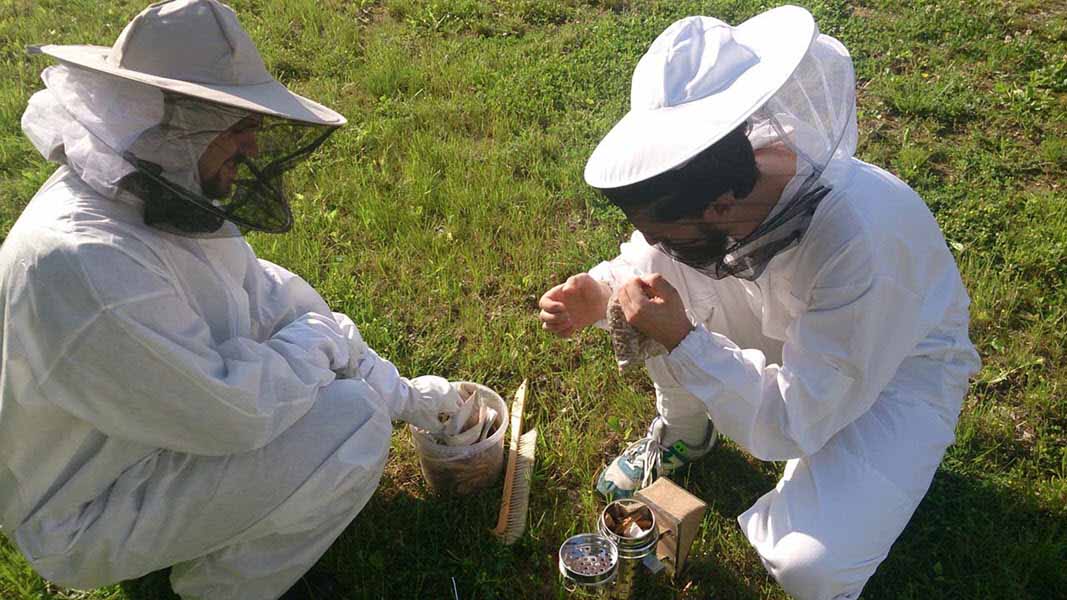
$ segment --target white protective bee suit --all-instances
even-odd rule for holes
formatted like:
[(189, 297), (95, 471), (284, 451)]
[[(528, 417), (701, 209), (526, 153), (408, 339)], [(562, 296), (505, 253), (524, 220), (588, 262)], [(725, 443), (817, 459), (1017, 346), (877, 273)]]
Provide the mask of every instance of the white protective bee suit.
[[(367, 502), (379, 482), (390, 444), (391, 420), (402, 419), (432, 430), (439, 429), (438, 412), (449, 410), (439, 393), (439, 378), (406, 379), (364, 343), (351, 319), (332, 310), (303, 279), (278, 266), (258, 259), (242, 237), (188, 238), (145, 226), (141, 200), (120, 189), (118, 181), (132, 169), (118, 154), (144, 140), (167, 111), (160, 89), (63, 64), (45, 71), (46, 89), (33, 96), (22, 122), (26, 133), (45, 157), (62, 165), (26, 207), (0, 249), (0, 526), (42, 576), (66, 587), (91, 588), (132, 578), (172, 565), (172, 588), (185, 599), (276, 599), (312, 566)], [(191, 146), (179, 149), (162, 142), (143, 144), (140, 157), (164, 166), (169, 178), (197, 187), (194, 164), (209, 139), (171, 139)], [(224, 20), (231, 31), (237, 22), (222, 4), (196, 1), (155, 4), (145, 13)], [(197, 115), (170, 113), (169, 119), (196, 121)]]
[(695, 328), (671, 353), (646, 361), (657, 391), (657, 409), (668, 425), (700, 430), (709, 416), (717, 430), (759, 459), (787, 462), (782, 480), (737, 519), (768, 570), (791, 596), (805, 600), (856, 599), (925, 494), (946, 448), (951, 442), (968, 381), (980, 363), (968, 336), (968, 297), (940, 229), (921, 198), (896, 176), (856, 158), (855, 85), (850, 56), (838, 40), (817, 33), (790, 81), (749, 119), (754, 149), (782, 142), (797, 154), (797, 173), (782, 195), (782, 204), (814, 173), (830, 192), (821, 200), (799, 242), (773, 257), (758, 277), (716, 279), (670, 258), (635, 232), (616, 258), (590, 269), (591, 276), (615, 289), (635, 274), (660, 273), (679, 291)]

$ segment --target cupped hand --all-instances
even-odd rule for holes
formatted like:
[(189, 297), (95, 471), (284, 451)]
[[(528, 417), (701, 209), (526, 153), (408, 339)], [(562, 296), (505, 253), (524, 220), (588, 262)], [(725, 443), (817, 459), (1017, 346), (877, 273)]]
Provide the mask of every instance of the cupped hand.
[(539, 316), (543, 328), (562, 337), (568, 337), (578, 330), (590, 326), (605, 317), (608, 299), (611, 295), (611, 290), (607, 285), (594, 279), (585, 272), (569, 277), (565, 282), (550, 289), (540, 298), (539, 305), (541, 309)]

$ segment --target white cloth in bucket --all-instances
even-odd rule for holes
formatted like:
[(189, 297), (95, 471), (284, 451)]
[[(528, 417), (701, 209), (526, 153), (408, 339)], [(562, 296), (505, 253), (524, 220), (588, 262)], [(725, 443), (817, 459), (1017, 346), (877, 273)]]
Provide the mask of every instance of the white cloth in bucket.
[[(452, 400), (461, 402), (461, 407), (449, 420), (442, 432), (435, 434), (414, 425), (409, 426), (423, 473), (430, 487), (438, 493), (464, 494), (486, 487), (496, 479), (503, 465), (503, 447), (508, 417), (507, 407), (502, 398), (490, 388), (469, 382), (451, 383), (455, 395)], [(447, 431), (459, 429), (454, 435)]]

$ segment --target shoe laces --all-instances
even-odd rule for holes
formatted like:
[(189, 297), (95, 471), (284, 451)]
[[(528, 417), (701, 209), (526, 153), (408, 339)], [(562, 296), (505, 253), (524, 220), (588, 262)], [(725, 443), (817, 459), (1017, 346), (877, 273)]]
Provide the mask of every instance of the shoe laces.
[(661, 421), (657, 416), (650, 425), (645, 437), (641, 438), (627, 447), (623, 454), (632, 458), (632, 462), (640, 462), (643, 466), (641, 481), (638, 490), (651, 485), (660, 474), (662, 454), (670, 448), (662, 444), (662, 425), (656, 427)]

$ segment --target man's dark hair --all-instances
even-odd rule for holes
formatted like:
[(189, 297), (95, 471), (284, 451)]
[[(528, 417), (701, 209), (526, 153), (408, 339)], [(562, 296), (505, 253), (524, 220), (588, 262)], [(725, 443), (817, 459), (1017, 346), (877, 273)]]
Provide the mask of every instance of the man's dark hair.
[(731, 193), (737, 198), (744, 198), (753, 190), (758, 174), (753, 149), (747, 137), (747, 123), (743, 123), (707, 149), (703, 150), (683, 166), (627, 186), (599, 190), (614, 204), (625, 212), (640, 211), (656, 222), (670, 222), (697, 217), (715, 200), (725, 193)]

